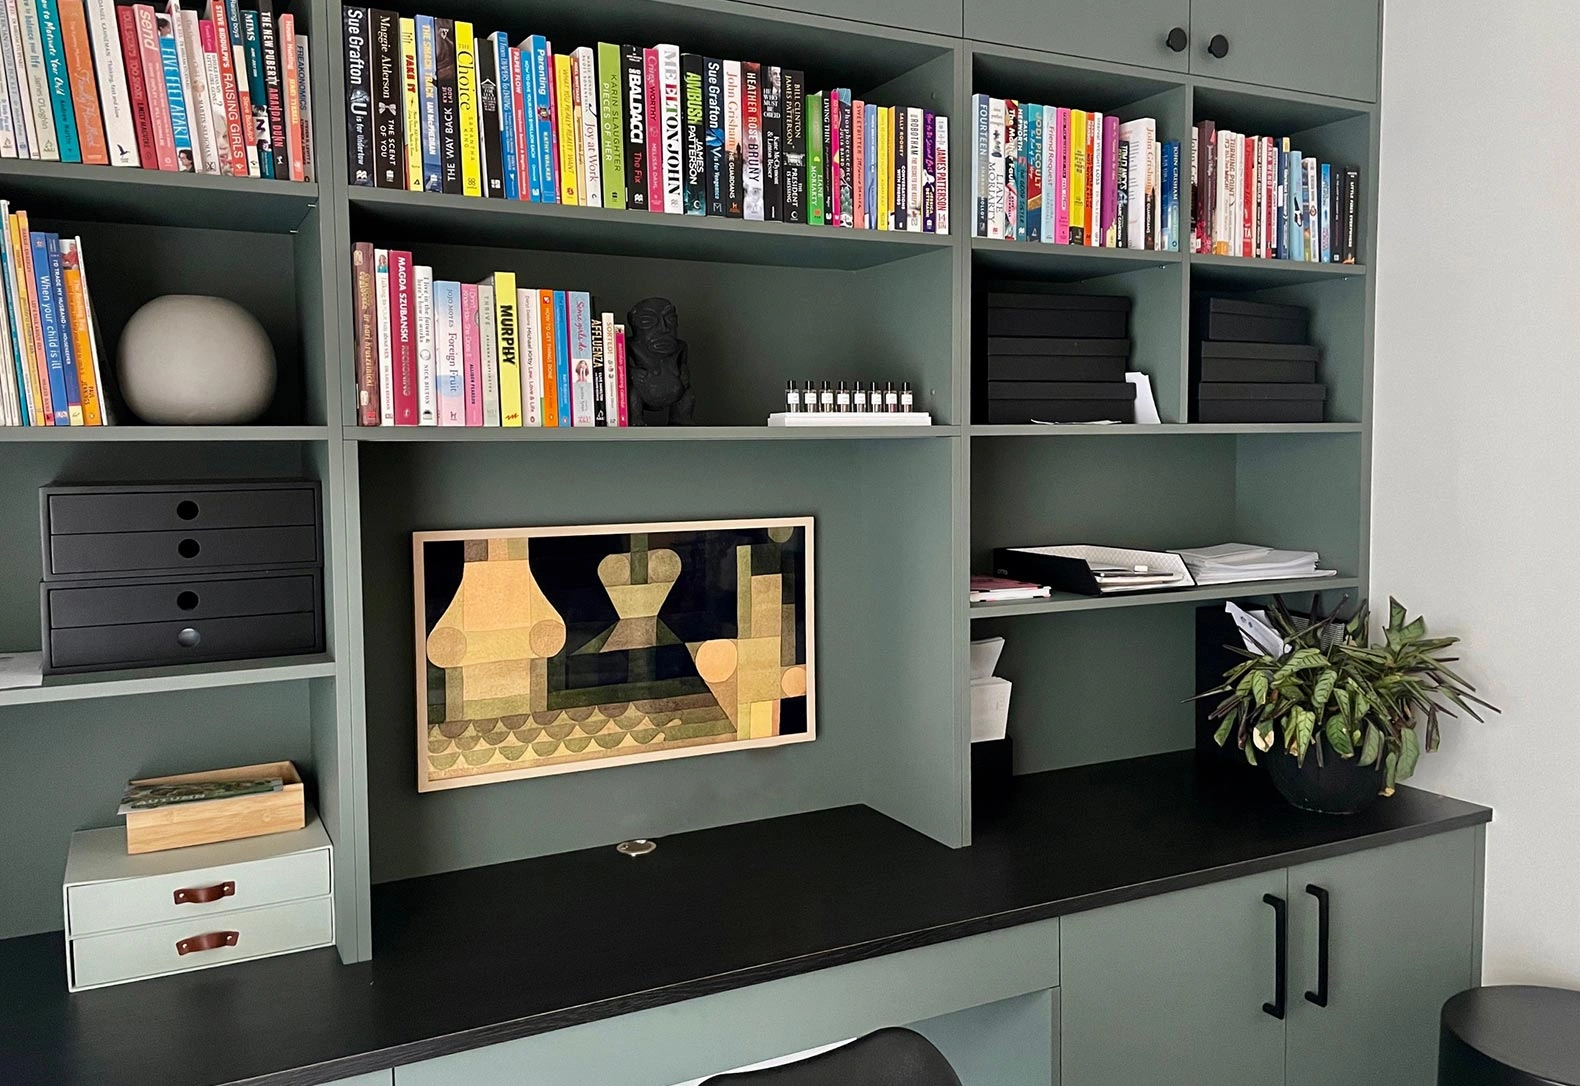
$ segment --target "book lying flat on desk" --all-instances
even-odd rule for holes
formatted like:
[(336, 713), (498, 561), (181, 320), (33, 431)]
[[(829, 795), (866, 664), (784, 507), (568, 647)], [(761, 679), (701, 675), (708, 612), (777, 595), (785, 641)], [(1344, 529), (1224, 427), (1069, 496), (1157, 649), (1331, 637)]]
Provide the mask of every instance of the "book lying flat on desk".
[(1051, 591), (1049, 586), (994, 576), (973, 575), (970, 579), (970, 603), (1000, 602), (1051, 597)]

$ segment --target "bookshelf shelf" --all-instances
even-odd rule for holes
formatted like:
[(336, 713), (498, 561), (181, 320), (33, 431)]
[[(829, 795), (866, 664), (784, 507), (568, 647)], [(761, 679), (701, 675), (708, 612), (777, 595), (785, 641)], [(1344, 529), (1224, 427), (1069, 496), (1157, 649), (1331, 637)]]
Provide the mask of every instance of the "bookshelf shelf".
[(1178, 252), (1099, 248), (995, 239), (973, 238), (970, 242), (974, 268), (987, 276), (1034, 277), (1051, 281), (1076, 280), (1128, 273), (1142, 269), (1179, 267), (1182, 257)]
[(970, 604), (971, 620), (1046, 614), (1104, 611), (1175, 604), (1200, 604), (1236, 599), (1355, 589), (1360, 581), (1353, 577), (1329, 577), (1216, 585), (1187, 589), (1092, 597), (1068, 593), (1056, 593), (1048, 599)]
[(1278, 287), (1303, 283), (1324, 282), (1363, 277), (1367, 275), (1367, 267), (1358, 263), (1353, 265), (1196, 254), (1188, 257), (1193, 286), (1223, 289), (1256, 289)]
[(265, 661), (246, 661), (175, 668), (166, 668), (48, 677), (43, 686), (0, 690), (0, 707), (32, 705), (170, 692), (330, 678), (335, 674), (335, 663), (325, 655)]
[(0, 427), (0, 443), (79, 443), (88, 444), (134, 442), (254, 442), (264, 441), (298, 442), (327, 440), (331, 432), (328, 426), (257, 425), (253, 426), (166, 426), (116, 425), (101, 427)]
[(975, 438), (1026, 438), (1091, 437), (1136, 438), (1190, 435), (1281, 435), (1358, 434), (1364, 430), (1360, 423), (1334, 422), (1293, 424), (1267, 423), (1175, 423), (1156, 425), (1114, 425), (1092, 424), (1044, 425), (973, 425), (968, 428), (968, 436)]
[(525, 249), (567, 250), (571, 252), (837, 270), (859, 270), (950, 248), (955, 242), (947, 235), (845, 229), (712, 217), (696, 217), (391, 190), (350, 188), (347, 194), (358, 239), (381, 234), (400, 242), (431, 242)]
[(738, 441), (809, 441), (918, 439), (958, 437), (962, 431), (959, 426), (773, 427), (757, 426), (638, 427), (620, 428), (527, 428), (345, 427), (345, 440), (380, 443), (581, 443), (617, 444), (657, 442)]

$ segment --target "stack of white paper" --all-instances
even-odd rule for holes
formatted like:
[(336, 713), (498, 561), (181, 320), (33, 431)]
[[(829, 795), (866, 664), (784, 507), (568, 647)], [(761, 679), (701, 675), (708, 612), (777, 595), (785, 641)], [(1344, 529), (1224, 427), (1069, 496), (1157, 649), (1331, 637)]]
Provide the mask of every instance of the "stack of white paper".
[(1337, 571), (1318, 568), (1318, 552), (1281, 550), (1245, 544), (1227, 543), (1220, 545), (1178, 552), (1198, 585), (1208, 585), (1255, 581), (1299, 579), (1333, 576)]

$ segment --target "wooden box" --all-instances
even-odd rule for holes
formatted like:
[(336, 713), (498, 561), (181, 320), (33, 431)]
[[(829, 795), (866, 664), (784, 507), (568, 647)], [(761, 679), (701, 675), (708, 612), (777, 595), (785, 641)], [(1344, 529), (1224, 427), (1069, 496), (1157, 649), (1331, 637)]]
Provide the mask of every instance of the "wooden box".
[(132, 812), (125, 815), (127, 852), (132, 855), (302, 829), (306, 821), (303, 783), (292, 762), (282, 761), (205, 772), (141, 779), (133, 784), (164, 784), (200, 780), (227, 780), (279, 776), (285, 784), (282, 791)]

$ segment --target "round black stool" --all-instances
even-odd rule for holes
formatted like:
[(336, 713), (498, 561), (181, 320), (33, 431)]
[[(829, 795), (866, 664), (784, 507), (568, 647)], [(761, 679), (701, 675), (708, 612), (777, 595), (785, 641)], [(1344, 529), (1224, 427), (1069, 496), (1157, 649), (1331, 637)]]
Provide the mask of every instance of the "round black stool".
[(1466, 990), (1449, 999), (1441, 1012), (1438, 1086), (1580, 1086), (1580, 992), (1533, 986), (1494, 986)]

